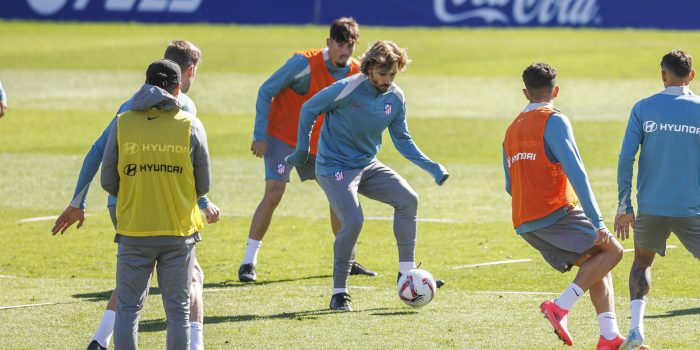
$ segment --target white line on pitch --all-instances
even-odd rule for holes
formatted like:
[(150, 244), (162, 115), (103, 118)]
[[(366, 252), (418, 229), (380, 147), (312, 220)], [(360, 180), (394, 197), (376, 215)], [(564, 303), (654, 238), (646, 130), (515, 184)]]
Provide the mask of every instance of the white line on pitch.
[(507, 260), (491, 262), (467, 265), (453, 267), (452, 269), (460, 269), (478, 267), (482, 266), (497, 265), (504, 264), (531, 262), (531, 259), (518, 259), (516, 260)]
[[(670, 249), (678, 248), (678, 246), (674, 245), (669, 245), (665, 248)], [(627, 249), (622, 250), (625, 252), (634, 252), (634, 248), (629, 248)]]
[[(54, 220), (58, 218), (58, 216), (44, 216), (42, 217), (38, 217), (26, 218), (18, 220), (17, 223), (27, 223), (34, 222), (47, 221)], [(85, 217), (89, 217), (93, 214), (86, 214)]]
[[(446, 218), (417, 218), (417, 222), (423, 222), (446, 223), (461, 223), (464, 221)], [(394, 216), (366, 216), (365, 219), (371, 221), (390, 221), (394, 220)], [(228, 217), (247, 217), (247, 215), (232, 214), (226, 213), (222, 213), (221, 216)], [(301, 217), (304, 218), (308, 218), (320, 220), (328, 219), (325, 217), (319, 217), (313, 216), (315, 217)]]
[[(417, 221), (420, 222), (426, 222), (447, 223), (457, 223), (462, 222), (457, 220), (444, 218), (418, 218)], [(367, 220), (382, 221), (393, 221), (395, 217), (386, 217), (372, 216), (368, 216), (364, 218)]]
[(34, 222), (45, 221), (54, 220), (58, 218), (58, 216), (46, 216), (42, 217), (39, 217), (27, 218), (19, 220), (18, 219), (18, 223), (25, 223)]
[(551, 292), (531, 292), (509, 291), (476, 291), (473, 293), (482, 294), (503, 294), (524, 295), (559, 295), (559, 293)]
[(51, 303), (47, 303), (27, 304), (23, 305), (5, 306), (0, 306), (0, 310), (12, 309), (23, 308), (35, 307), (51, 305), (56, 305), (59, 303), (53, 302)]

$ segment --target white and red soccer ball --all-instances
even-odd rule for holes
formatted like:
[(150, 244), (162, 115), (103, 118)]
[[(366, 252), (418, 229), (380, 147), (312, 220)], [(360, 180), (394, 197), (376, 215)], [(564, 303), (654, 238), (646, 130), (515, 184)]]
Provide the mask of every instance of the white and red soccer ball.
[(433, 299), (437, 291), (436, 283), (433, 277), (428, 271), (421, 269), (410, 269), (399, 278), (397, 287), (397, 291), (400, 299), (406, 304), (413, 307), (421, 307), (430, 303)]

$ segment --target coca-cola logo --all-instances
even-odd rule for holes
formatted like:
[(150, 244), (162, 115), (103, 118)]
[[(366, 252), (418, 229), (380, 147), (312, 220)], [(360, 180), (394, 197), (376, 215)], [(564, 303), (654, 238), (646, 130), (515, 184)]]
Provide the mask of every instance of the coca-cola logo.
[(472, 19), (480, 19), (489, 24), (503, 24), (514, 25), (537, 24), (544, 25), (548, 24), (569, 25), (573, 26), (599, 24), (602, 20), (599, 14), (598, 0), (433, 0), (434, 11), (437, 18), (444, 23), (451, 23), (460, 22)]

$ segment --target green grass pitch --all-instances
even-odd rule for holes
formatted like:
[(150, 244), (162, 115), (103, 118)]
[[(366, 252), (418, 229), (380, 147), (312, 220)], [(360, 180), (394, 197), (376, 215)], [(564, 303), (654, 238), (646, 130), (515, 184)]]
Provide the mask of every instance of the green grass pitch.
[[(610, 227), (616, 204), (616, 160), (630, 108), (635, 101), (662, 89), (658, 64), (663, 53), (678, 47), (700, 57), (698, 32), (614, 30), (362, 28), (362, 41), (354, 54), (358, 57), (373, 40), (390, 39), (408, 48), (414, 63), (396, 79), (408, 98), (409, 125), (416, 141), (429, 156), (446, 165), (452, 176), (444, 188), (435, 186), (430, 176), (399, 156), (387, 138), (379, 158), (405, 176), (421, 196), (419, 217), (445, 220), (441, 222), (420, 222), (417, 262), (447, 283), (430, 305), (417, 311), (401, 304), (395, 293), (397, 255), (390, 221), (367, 220), (358, 244), (357, 260), (381, 273), (375, 278), (351, 277), (350, 288), (356, 313), (327, 312), (331, 289), (332, 243), (326, 199), (318, 185), (293, 179), (274, 219), (259, 256), (259, 284), (241, 285), (235, 275), (245, 247), (250, 218), (263, 192), (263, 164), (249, 153), (257, 88), (295, 50), (323, 46), (327, 27), (99, 24), (70, 24), (0, 21), (0, 77), (9, 97), (10, 112), (0, 122), (0, 349), (80, 349), (86, 346), (97, 325), (114, 282), (116, 244), (105, 207), (106, 194), (95, 181), (88, 199), (88, 218), (84, 227), (57, 238), (50, 235), (52, 220), (22, 223), (21, 219), (59, 214), (70, 200), (83, 156), (111, 119), (118, 106), (142, 84), (146, 65), (160, 56), (169, 40), (185, 37), (202, 47), (205, 56), (190, 94), (207, 129), (213, 162), (214, 180), (210, 198), (224, 210), (222, 222), (206, 227), (197, 255), (205, 272), (205, 343), (208, 349), (261, 348), (399, 349), (408, 348), (511, 349), (559, 349), (563, 347), (537, 310), (540, 302), (559, 293), (574, 277), (554, 271), (512, 231), (508, 195), (504, 192), (500, 147), (506, 127), (525, 104), (521, 91), (520, 72), (534, 61), (549, 61), (559, 70), (561, 93), (556, 105), (569, 116), (599, 204)], [(694, 349), (700, 337), (700, 283), (698, 263), (673, 237), (668, 256), (657, 260), (646, 320), (648, 343), (655, 349)], [(157, 288), (153, 290), (142, 317), (140, 339), (143, 349), (164, 348), (165, 322)], [(592, 349), (599, 335), (594, 310), (587, 299), (582, 299), (569, 316), (576, 349)], [(627, 278), (632, 257), (628, 252), (614, 273), (617, 313), (623, 334), (629, 326)], [(391, 208), (364, 199), (366, 217), (391, 217)], [(533, 259), (524, 263), (457, 269), (453, 267), (511, 259)], [(1, 307), (43, 303), (51, 305), (10, 309)]]

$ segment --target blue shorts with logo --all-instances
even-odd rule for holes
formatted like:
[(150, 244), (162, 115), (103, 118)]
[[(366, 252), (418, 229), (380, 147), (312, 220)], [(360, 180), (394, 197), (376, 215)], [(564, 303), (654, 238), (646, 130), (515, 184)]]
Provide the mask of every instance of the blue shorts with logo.
[[(272, 180), (289, 182), (292, 166), (285, 161), (285, 158), (291, 154), (295, 148), (281, 140), (271, 135), (267, 135), (267, 149), (264, 155), (265, 171), (265, 180)], [(315, 155), (310, 155), (306, 163), (300, 167), (296, 167), (297, 172), (302, 182), (303, 181), (316, 178), (315, 173)]]

